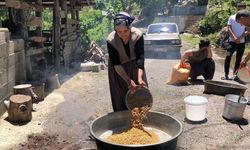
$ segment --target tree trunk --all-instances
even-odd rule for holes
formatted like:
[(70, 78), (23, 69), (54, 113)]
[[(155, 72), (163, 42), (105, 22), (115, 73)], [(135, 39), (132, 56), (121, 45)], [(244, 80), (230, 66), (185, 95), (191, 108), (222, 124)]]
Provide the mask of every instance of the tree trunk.
[(8, 111), (8, 120), (15, 123), (25, 123), (29, 122), (32, 118), (32, 98), (30, 96), (26, 95), (23, 95), (20, 94), (16, 95), (12, 95), (10, 98), (10, 103)]

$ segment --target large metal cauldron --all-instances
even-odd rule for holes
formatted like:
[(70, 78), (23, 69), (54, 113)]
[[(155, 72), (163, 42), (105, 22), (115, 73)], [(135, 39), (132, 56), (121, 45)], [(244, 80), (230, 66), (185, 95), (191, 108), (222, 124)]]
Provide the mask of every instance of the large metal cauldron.
[(96, 143), (99, 150), (172, 150), (176, 149), (177, 141), (178, 138), (182, 132), (183, 128), (181, 122), (174, 118), (168, 115), (162, 113), (156, 112), (148, 112), (147, 119), (144, 123), (146, 129), (149, 128), (156, 132), (160, 137), (160, 142), (155, 144), (141, 145), (124, 145), (114, 144), (109, 142), (104, 139), (113, 133), (119, 133), (126, 130), (129, 125), (130, 121), (129, 111), (121, 111), (119, 112), (115, 112), (109, 113), (98, 118), (93, 121), (90, 127), (90, 132), (92, 136), (96, 139)]
[(204, 83), (204, 93), (212, 94), (223, 95), (229, 94), (244, 95), (245, 92), (247, 88), (244, 86), (236, 84), (225, 82), (210, 80), (206, 80)]

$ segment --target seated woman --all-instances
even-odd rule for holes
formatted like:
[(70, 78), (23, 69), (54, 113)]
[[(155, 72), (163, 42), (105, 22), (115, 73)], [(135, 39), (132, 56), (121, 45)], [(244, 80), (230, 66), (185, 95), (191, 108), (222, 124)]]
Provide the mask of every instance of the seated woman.
[(201, 39), (199, 45), (199, 49), (193, 49), (185, 51), (185, 52), (182, 57), (180, 63), (183, 64), (187, 61), (188, 62), (189, 62), (191, 67), (190, 76), (192, 81), (198, 80), (197, 79), (197, 77), (201, 75), (203, 76), (205, 80), (213, 79), (214, 74), (215, 70), (215, 63), (213, 59), (212, 58), (212, 53), (211, 49), (210, 40), (208, 39)]

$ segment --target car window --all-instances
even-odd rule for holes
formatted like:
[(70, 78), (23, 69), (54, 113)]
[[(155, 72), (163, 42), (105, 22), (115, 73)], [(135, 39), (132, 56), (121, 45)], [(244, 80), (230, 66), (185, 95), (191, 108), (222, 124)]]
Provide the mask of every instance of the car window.
[(148, 33), (150, 34), (155, 33), (177, 33), (177, 28), (175, 24), (158, 24), (156, 25), (150, 25), (148, 29)]

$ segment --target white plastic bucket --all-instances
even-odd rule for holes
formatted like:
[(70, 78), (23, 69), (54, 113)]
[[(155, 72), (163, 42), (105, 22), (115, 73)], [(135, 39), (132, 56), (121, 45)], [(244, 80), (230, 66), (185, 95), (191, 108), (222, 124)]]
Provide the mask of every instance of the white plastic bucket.
[(185, 98), (184, 99), (186, 111), (186, 118), (191, 121), (201, 121), (205, 119), (206, 118), (206, 114), (207, 104), (208, 100), (204, 97), (200, 96), (192, 95), (190, 96), (189, 96)]

